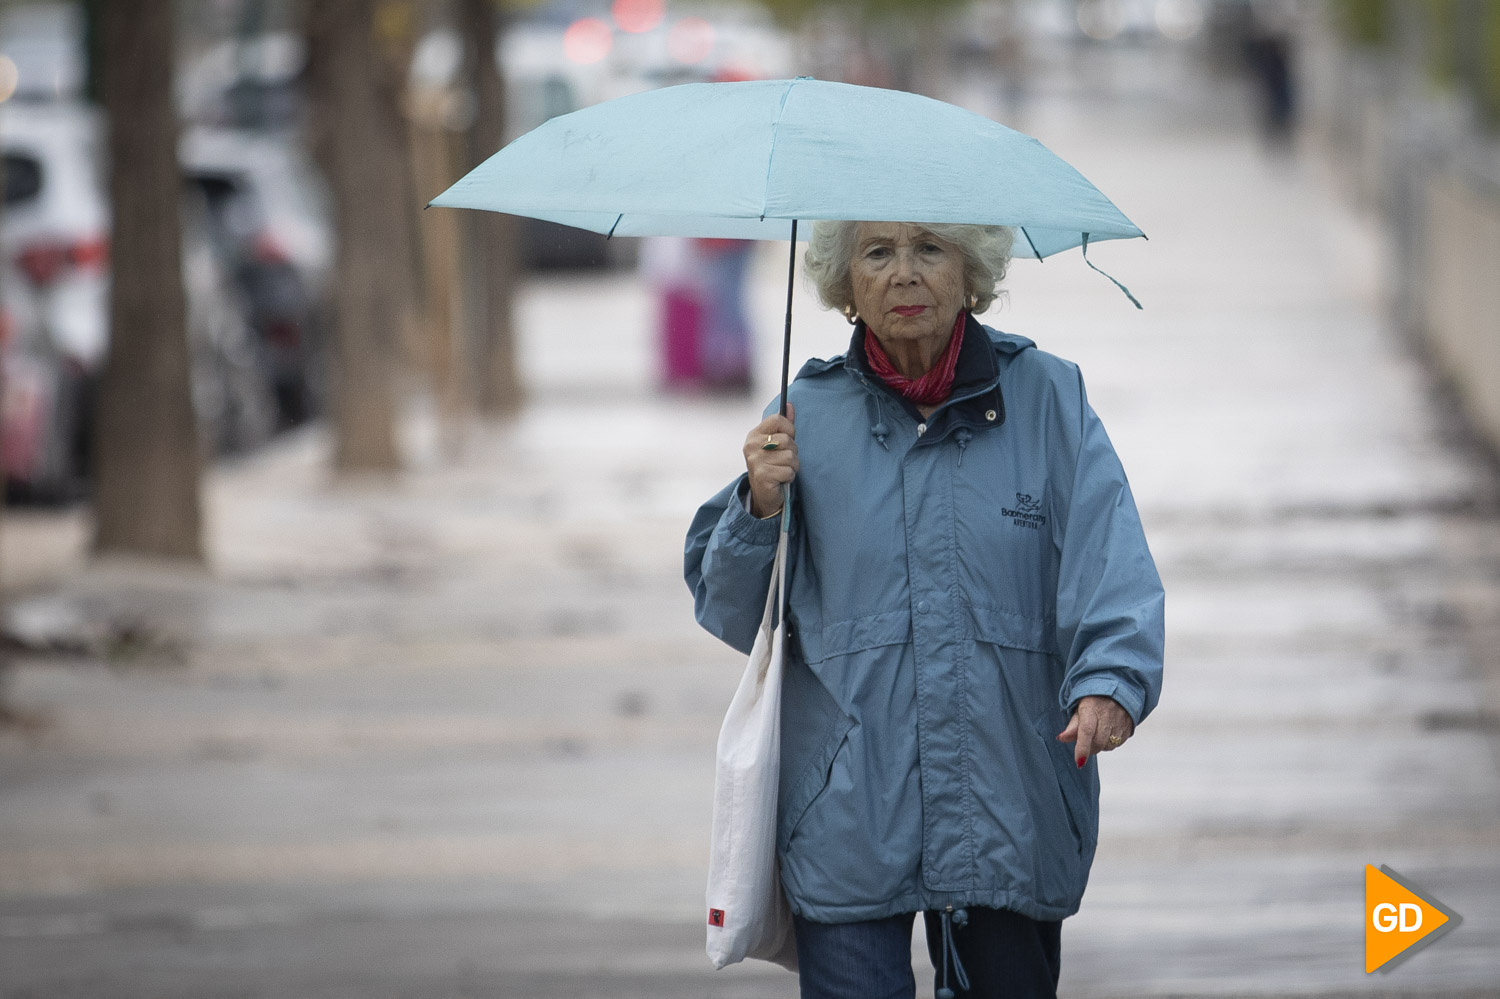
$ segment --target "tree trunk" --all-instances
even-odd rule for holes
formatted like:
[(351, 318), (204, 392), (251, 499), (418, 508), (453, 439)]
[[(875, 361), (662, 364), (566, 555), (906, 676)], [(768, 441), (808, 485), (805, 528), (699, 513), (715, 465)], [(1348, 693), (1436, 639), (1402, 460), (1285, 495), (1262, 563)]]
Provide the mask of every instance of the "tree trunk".
[(201, 458), (190, 384), (190, 359), (181, 268), (180, 185), (173, 91), (173, 4), (104, 3), (97, 7), (103, 63), (101, 90), (110, 123), (110, 195), (113, 213), (110, 345), (100, 384), (95, 427), (95, 552), (142, 554), (202, 561), (200, 497)]
[(331, 186), (337, 235), (333, 333), (332, 411), (335, 439), (334, 467), (339, 473), (390, 472), (399, 467), (395, 430), (398, 403), (395, 380), (395, 364), (401, 333), (412, 307), (410, 260), (411, 205), (404, 196), (402, 127), (381, 92), (381, 70), (372, 25), (373, 0), (311, 0), (308, 13), (310, 96), (313, 147)]
[[(478, 409), (489, 416), (516, 413), (523, 401), (513, 330), (514, 288), (518, 266), (519, 218), (488, 212), (465, 212), (467, 311), (470, 321), (475, 399)], [(476, 117), (470, 133), (470, 167), (477, 165), (500, 148), (505, 138), (505, 84), (493, 58), (499, 25), (496, 0), (459, 0), (459, 15), (466, 43), (469, 78), (476, 102)]]
[(402, 224), (391, 233), (395, 238), (390, 247), (393, 285), (407, 300), (401, 314), (399, 333), (399, 360), (403, 368), (420, 368), (427, 347), (423, 324), (429, 306), (425, 299), (420, 213), (425, 201), (417, 186), (414, 148), (415, 128), (410, 107), (409, 77), (421, 23), (432, 23), (435, 13), (430, 0), (377, 0), (374, 17), (377, 54), (377, 96), (385, 105), (384, 118), (393, 126), (388, 134), (392, 153), (390, 165), (399, 178), (401, 211), (396, 215)]
[[(461, 339), (463, 309), (459, 301), (464, 286), (460, 276), (460, 229), (463, 212), (441, 210), (420, 212), (426, 330), (425, 362), (437, 401), (440, 424), (440, 445), (450, 458), (462, 453), (463, 429), (468, 415), (470, 391), (465, 345)], [(447, 105), (452, 95), (444, 90), (435, 89), (414, 95), (413, 136), (413, 170), (419, 191), (429, 198), (455, 182), (459, 165), (468, 162), (466, 136), (449, 127)]]

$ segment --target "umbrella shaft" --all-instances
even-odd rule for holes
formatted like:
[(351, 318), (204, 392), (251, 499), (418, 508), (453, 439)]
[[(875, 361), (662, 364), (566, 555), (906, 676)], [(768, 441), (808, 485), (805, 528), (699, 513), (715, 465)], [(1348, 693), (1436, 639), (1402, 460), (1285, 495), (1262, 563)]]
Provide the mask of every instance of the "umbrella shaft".
[(792, 218), (788, 275), (788, 281), (780, 396), (780, 414), (784, 417), (787, 413), (787, 398), (791, 342), (793, 296), (796, 256), (798, 220)]

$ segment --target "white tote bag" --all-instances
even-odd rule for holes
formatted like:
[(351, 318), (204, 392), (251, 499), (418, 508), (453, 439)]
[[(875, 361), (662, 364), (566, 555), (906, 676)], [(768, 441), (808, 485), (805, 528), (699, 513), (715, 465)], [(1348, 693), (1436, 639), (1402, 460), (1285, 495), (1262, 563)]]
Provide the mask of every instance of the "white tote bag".
[(795, 972), (797, 963), (792, 917), (780, 880), (776, 850), (780, 731), (780, 704), (786, 624), (783, 616), (773, 629), (777, 608), (785, 606), (788, 521), (784, 513), (762, 622), (743, 676), (725, 716), (718, 740), (710, 860), (706, 897), (708, 909), (707, 953), (717, 969), (750, 958), (772, 961)]

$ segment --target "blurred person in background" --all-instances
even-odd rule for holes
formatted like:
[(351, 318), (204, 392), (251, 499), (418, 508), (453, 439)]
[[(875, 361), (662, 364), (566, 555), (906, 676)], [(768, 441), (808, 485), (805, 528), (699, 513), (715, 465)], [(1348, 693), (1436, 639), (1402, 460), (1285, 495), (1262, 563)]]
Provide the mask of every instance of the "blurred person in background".
[[(716, 393), (745, 394), (751, 390), (751, 331), (745, 308), (745, 283), (754, 250), (754, 241), (720, 238), (653, 237), (643, 240), (640, 264), (643, 275), (656, 291), (662, 381), (668, 390), (705, 390)], [(741, 82), (755, 77), (741, 67), (723, 67), (712, 76), (712, 83)]]
[[(752, 386), (751, 365), (751, 329), (744, 310), (745, 283), (755, 243), (746, 240), (704, 238), (695, 241), (705, 279), (704, 320), (701, 344), (702, 377), (705, 387), (712, 391), (730, 394), (748, 394)], [(756, 76), (741, 66), (725, 66), (713, 75), (713, 82), (720, 83), (749, 81)]]
[(699, 238), (655, 237), (643, 239), (639, 266), (656, 299), (661, 384), (669, 390), (744, 394), (751, 388), (751, 334), (744, 303), (744, 283), (754, 247), (754, 241)]
[(751, 333), (744, 306), (745, 280), (755, 245), (754, 241), (728, 239), (697, 239), (695, 243), (705, 281), (705, 293), (700, 356), (703, 385), (711, 391), (745, 395), (751, 388)]
[(693, 240), (685, 237), (649, 237), (642, 240), (639, 262), (640, 271), (656, 300), (661, 385), (670, 391), (692, 390), (700, 385), (703, 373), (701, 356), (707, 283)]
[(685, 573), (702, 626), (746, 654), (762, 619), (786, 485), (790, 496), (788, 643), (782, 699), (778, 851), (782, 881), (793, 911), (803, 999), (914, 997), (909, 938), (915, 913), (923, 912), (938, 996), (1053, 997), (1059, 978), (1061, 921), (1079, 909), (1097, 841), (1098, 753), (1121, 747), (1158, 700), (1162, 675), (1163, 591), (1120, 463), (1072, 364), (973, 319), (993, 302), (1009, 261), (1012, 233), (1007, 227), (816, 222), (805, 264), (825, 306), (843, 311), (854, 327), (846, 355), (807, 362), (791, 386), (786, 417), (773, 405), (743, 443), (746, 471), (700, 508), (686, 536)]
[(1260, 95), (1262, 134), (1268, 146), (1273, 149), (1284, 149), (1291, 145), (1295, 126), (1296, 106), (1294, 83), (1292, 72), (1292, 44), (1290, 35), (1284, 28), (1257, 23), (1257, 28), (1244, 41), (1244, 53)]

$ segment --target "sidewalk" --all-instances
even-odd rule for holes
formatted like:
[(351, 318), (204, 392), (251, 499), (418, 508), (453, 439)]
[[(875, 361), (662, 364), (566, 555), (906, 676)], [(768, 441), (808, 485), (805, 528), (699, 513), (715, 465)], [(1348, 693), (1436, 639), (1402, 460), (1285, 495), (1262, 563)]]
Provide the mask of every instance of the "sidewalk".
[[(0, 736), (0, 996), (794, 996), (792, 976), (761, 966), (712, 973), (702, 953), (701, 901), (715, 732), (742, 663), (696, 627), (680, 572), (681, 538), (694, 507), (737, 472), (739, 444), (763, 404), (653, 397), (647, 301), (629, 278), (539, 281), (522, 302), (523, 358), (536, 400), (513, 426), (477, 432), (462, 462), (440, 461), (422, 412), (407, 427), (413, 467), (396, 487), (328, 487), (325, 439), (312, 431), (214, 476), (210, 486), (211, 576), (110, 565), (83, 570), (12, 608), (22, 626), (80, 634), (111, 655), (29, 657), (13, 670), (9, 697), (40, 724)], [(1147, 305), (1140, 313), (1074, 255), (1013, 267), (1010, 304), (984, 318), (1079, 363), (1132, 481), (1169, 595), (1168, 669), (1162, 704), (1125, 751), (1104, 757), (1101, 844), (1081, 913), (1064, 924), (1063, 995), (1119, 998), (1178, 995), (1491, 995), (1500, 977), (1500, 759), (1496, 756), (1500, 540), (1496, 485), (1473, 455), (1449, 440), (1418, 363), (1382, 326), (1378, 235), (1344, 206), (1315, 160), (1269, 163), (1226, 105), (1123, 98), (1101, 110), (1052, 94), (1017, 123), (1080, 168), (1152, 238), (1090, 252)], [(1386, 863), (1462, 913), (1464, 925), (1387, 976), (1362, 973), (1363, 865)], [(786, 252), (768, 247), (755, 272), (762, 386), (774, 384)], [(803, 296), (797, 303), (797, 346), (803, 354), (841, 351), (848, 327)]]

